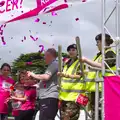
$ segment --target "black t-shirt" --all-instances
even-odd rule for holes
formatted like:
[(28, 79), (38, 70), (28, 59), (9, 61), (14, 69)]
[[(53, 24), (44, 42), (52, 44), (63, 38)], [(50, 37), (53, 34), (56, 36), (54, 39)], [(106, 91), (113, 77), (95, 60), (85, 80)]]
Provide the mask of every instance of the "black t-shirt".
[[(116, 58), (116, 54), (112, 51), (107, 51), (109, 52), (105, 53), (105, 59), (112, 58)], [(106, 62), (109, 66), (110, 67), (112, 67), (116, 65), (116, 59), (111, 59), (113, 60), (105, 60)], [(95, 60), (101, 55), (101, 53), (100, 51), (97, 55), (97, 56)], [(105, 66), (106, 68), (108, 67), (106, 66)]]

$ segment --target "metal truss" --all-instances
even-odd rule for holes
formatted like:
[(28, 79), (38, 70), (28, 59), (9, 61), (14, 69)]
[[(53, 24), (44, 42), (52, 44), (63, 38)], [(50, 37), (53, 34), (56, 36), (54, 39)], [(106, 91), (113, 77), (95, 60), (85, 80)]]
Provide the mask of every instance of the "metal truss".
[[(115, 47), (116, 53), (116, 71), (114, 71), (115, 74), (118, 75), (119, 75), (119, 46), (120, 42), (119, 33), (119, 18), (120, 12), (119, 8), (120, 2), (119, 0), (112, 1), (115, 2), (115, 7), (114, 5), (113, 9), (107, 17), (106, 15), (106, 11), (109, 6), (106, 5), (106, 0), (100, 0), (102, 1), (101, 6), (102, 10), (101, 8), (102, 12), (102, 17), (101, 22), (102, 20), (102, 27), (101, 25), (102, 29), (102, 66), (103, 64), (102, 70), (102, 74), (104, 77), (105, 71), (105, 66), (106, 64), (105, 59), (106, 61), (105, 56), (105, 48), (107, 48), (107, 46), (105, 46), (105, 33), (108, 33), (114, 41), (115, 44), (116, 45), (111, 47)], [(116, 34), (114, 35), (117, 37), (113, 37), (112, 33), (110, 31), (107, 27), (106, 25), (109, 20), (114, 12), (115, 12), (115, 24), (116, 32), (115, 30)], [(103, 81), (102, 88), (102, 110), (101, 108), (102, 112), (102, 120), (104, 120), (104, 115), (105, 117), (104, 110), (104, 83)], [(98, 113), (97, 113), (96, 112), (95, 119), (96, 120), (98, 120)], [(109, 70), (112, 72), (113, 72), (111, 69)], [(108, 66), (107, 64), (108, 68), (111, 68)], [(108, 0), (111, 1), (113, 0)], [(97, 102), (96, 104), (98, 104)], [(98, 112), (98, 109), (97, 111)]]

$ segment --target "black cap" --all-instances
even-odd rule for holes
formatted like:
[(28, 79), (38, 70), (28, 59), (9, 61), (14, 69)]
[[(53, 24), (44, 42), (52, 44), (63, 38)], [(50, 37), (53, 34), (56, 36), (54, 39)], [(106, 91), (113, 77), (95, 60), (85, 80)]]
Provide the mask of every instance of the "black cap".
[(77, 45), (76, 44), (72, 44), (67, 47), (67, 51), (70, 51), (71, 47), (72, 48), (77, 50)]
[[(114, 42), (113, 39), (112, 40), (110, 35), (105, 33), (105, 39), (106, 43), (110, 45), (111, 44)], [(102, 34), (98, 34), (95, 38), (96, 42), (98, 40), (102, 40)]]

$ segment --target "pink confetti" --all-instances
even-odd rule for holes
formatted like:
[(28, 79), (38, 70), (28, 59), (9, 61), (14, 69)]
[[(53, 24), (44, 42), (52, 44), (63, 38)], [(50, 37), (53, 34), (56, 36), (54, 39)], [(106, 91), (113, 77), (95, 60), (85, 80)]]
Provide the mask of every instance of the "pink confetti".
[(3, 30), (0, 29), (0, 35), (3, 35)]
[(37, 42), (38, 38), (38, 36), (36, 39)]
[[(5, 25), (1, 25), (0, 28), (0, 35), (3, 35), (3, 27), (6, 27), (6, 23)], [(1, 37), (1, 38), (3, 45), (6, 45), (6, 42), (4, 40), (4, 36)]]
[(30, 38), (35, 41), (35, 38), (31, 35), (30, 34)]
[(57, 14), (54, 10), (52, 13), (52, 16), (56, 16)]
[(2, 35), (1, 39), (3, 43), (3, 45), (6, 45), (6, 41), (5, 43), (4, 38)]
[(64, 0), (64, 2), (67, 2), (67, 0)]
[(43, 45), (39, 45), (40, 49), (41, 48), (39, 52), (42, 53), (44, 50), (44, 46)]
[(37, 41), (38, 39), (38, 37), (34, 38), (31, 34), (30, 37), (33, 41)]
[(6, 42), (4, 40), (3, 45), (6, 45)]
[(80, 19), (78, 18), (74, 19), (77, 21)]
[(24, 35), (24, 40), (26, 40), (26, 37)]
[(6, 27), (6, 24), (3, 26)]
[(35, 21), (35, 22), (39, 22), (40, 20), (38, 17)]
[(82, 0), (82, 2), (86, 2), (86, 0)]
[(6, 1), (1, 1), (0, 3), (0, 7), (4, 6), (5, 2)]
[(43, 24), (46, 24), (46, 22), (43, 22)]
[(2, 24), (0, 27), (0, 30), (3, 26)]

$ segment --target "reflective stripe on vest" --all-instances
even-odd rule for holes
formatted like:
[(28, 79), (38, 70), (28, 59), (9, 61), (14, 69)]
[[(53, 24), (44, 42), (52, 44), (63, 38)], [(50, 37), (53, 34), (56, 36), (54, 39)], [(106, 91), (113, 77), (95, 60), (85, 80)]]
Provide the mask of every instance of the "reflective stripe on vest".
[[(80, 93), (86, 92), (84, 91), (85, 89), (85, 85), (82, 80), (83, 79), (75, 79), (67, 78), (63, 77), (61, 80), (61, 87), (59, 95), (59, 97), (61, 100), (70, 101), (75, 101), (77, 97), (79, 94)], [(65, 68), (64, 66), (63, 73), (71, 75), (76, 75), (78, 67), (80, 66), (79, 60), (77, 60), (68, 68), (66, 64)]]
[(65, 80), (67, 79), (62, 79), (62, 82), (67, 83), (84, 83), (84, 81), (79, 79), (73, 80), (75, 79), (69, 79)]
[[(95, 82), (86, 82), (86, 91), (93, 92), (95, 91)], [(97, 73), (98, 72), (91, 71), (93, 72), (89, 72), (87, 76), (87, 80), (88, 79), (94, 80), (98, 78), (96, 78), (97, 76), (96, 72)], [(95, 60), (94, 58), (94, 61), (99, 62), (101, 63), (102, 59), (102, 55), (101, 55)], [(111, 76), (114, 74), (110, 73), (105, 72), (105, 76)], [(113, 51), (115, 54), (115, 50), (114, 52), (111, 48), (109, 49), (108, 49), (104, 52), (106, 53), (110, 51)], [(102, 73), (100, 71), (98, 74), (98, 77), (102, 78), (100, 77), (102, 77)], [(101, 92), (102, 87), (101, 82), (99, 85), (99, 89)], [(116, 66), (112, 66), (114, 67), (111, 67), (112, 70), (116, 70)], [(96, 58), (96, 57), (95, 56), (95, 58)]]
[(81, 93), (81, 92), (84, 93), (86, 91), (82, 90), (69, 90), (61, 89), (62, 92), (66, 92), (71, 93), (69, 92)]

